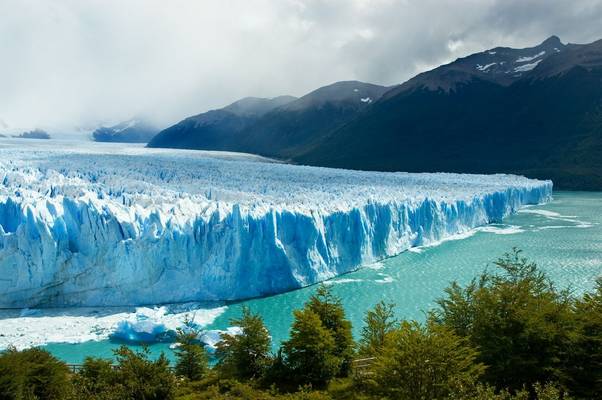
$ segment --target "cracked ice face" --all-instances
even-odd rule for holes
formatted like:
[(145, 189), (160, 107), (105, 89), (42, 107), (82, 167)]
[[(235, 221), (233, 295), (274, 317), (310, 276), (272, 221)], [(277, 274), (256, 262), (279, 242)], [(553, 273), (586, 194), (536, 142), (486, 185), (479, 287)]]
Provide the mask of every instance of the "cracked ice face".
[(7, 279), (0, 281), (1, 306), (14, 307), (41, 305), (127, 305), (185, 301), (238, 299), (275, 293), (318, 282), (358, 268), (361, 264), (396, 254), (414, 246), (430, 243), (493, 221), (498, 221), (524, 204), (546, 201), (551, 196), (551, 183), (507, 175), (422, 174), (365, 172), (287, 165), (249, 155), (171, 150), (151, 150), (133, 146), (80, 146), (65, 151), (56, 144), (40, 144), (32, 148), (10, 140), (0, 148), (0, 270)]

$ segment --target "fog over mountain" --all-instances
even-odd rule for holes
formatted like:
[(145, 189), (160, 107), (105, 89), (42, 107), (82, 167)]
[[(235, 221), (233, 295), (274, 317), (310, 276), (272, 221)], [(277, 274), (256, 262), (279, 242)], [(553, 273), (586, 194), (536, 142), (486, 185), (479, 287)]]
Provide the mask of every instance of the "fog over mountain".
[(161, 126), (168, 126), (188, 116), (221, 107), (246, 96), (272, 97), (284, 94), (300, 96), (316, 88), (340, 80), (358, 80), (387, 86), (401, 83), (420, 72), (463, 56), (496, 46), (525, 47), (555, 34), (567, 42), (587, 43), (601, 37), (602, 1), (472, 0), (331, 0), (268, 0), (215, 2), (142, 0), (118, 1), (95, 1), (63, 0), (48, 2), (29, 0), (0, 0), (0, 51), (3, 61), (0, 66), (0, 126), (11, 133), (40, 128), (52, 133), (90, 132), (101, 125), (110, 126), (140, 115)]

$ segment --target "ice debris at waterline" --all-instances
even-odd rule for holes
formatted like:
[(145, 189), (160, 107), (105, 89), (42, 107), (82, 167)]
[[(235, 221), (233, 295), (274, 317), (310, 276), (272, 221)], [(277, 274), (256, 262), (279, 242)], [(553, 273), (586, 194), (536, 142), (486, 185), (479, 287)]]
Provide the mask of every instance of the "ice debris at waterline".
[[(111, 340), (129, 343), (145, 343), (174, 342), (176, 338), (177, 329), (190, 332), (191, 329), (198, 333), (198, 339), (200, 343), (204, 344), (207, 350), (211, 353), (215, 352), (216, 344), (222, 339), (222, 334), (239, 335), (242, 331), (240, 327), (230, 327), (225, 330), (206, 330), (202, 329), (206, 324), (207, 315), (198, 322), (195, 319), (196, 313), (182, 315), (182, 313), (169, 314), (167, 306), (153, 308), (143, 307), (136, 308), (135, 313), (127, 318), (120, 320), (114, 328), (109, 337)], [(204, 310), (204, 314), (210, 313), (211, 314), (209, 310)], [(214, 311), (213, 315), (220, 313)], [(184, 322), (188, 319), (187, 323)]]
[(414, 247), (430, 244), (488, 223), (498, 222), (524, 205), (546, 202), (551, 198), (553, 183), (509, 175), (482, 175), (361, 172), (263, 162), (260, 158), (241, 155), (169, 150), (159, 151), (114, 147), (60, 149), (39, 145), (33, 148), (5, 145), (0, 152), (0, 307), (93, 306), (155, 304), (207, 300), (234, 300), (277, 293), (319, 282)]
[[(202, 304), (189, 303), (149, 308), (150, 307), (124, 308), (69, 308), (10, 310), (0, 310), (0, 351), (12, 346), (20, 349), (52, 343), (78, 343), (110, 339), (121, 342), (134, 343), (155, 343), (175, 338), (175, 329), (183, 326), (185, 319), (192, 321), (196, 329), (209, 336), (214, 335), (211, 330), (207, 331), (202, 330), (226, 310), (225, 306), (209, 308)], [(208, 340), (208, 349), (211, 350), (215, 343)]]

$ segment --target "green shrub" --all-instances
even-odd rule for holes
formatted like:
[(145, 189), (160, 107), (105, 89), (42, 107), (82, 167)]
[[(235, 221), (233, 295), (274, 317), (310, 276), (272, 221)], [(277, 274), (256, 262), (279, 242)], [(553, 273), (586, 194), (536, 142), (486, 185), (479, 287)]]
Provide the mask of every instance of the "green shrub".
[(76, 399), (83, 399), (114, 400), (123, 399), (125, 391), (120, 379), (118, 372), (114, 367), (111, 361), (102, 359), (87, 357), (84, 362), (81, 370), (73, 377)]
[(295, 319), (290, 332), (290, 339), (283, 344), (283, 353), (285, 365), (290, 371), (287, 379), (300, 384), (311, 384), (317, 387), (323, 387), (340, 371), (341, 359), (336, 356), (336, 342), (331, 331), (324, 327), (319, 316), (309, 308), (293, 311)]
[(577, 301), (575, 307), (576, 331), (575, 344), (568, 355), (568, 386), (574, 394), (584, 398), (591, 398), (602, 397), (602, 278), (598, 278), (596, 290), (593, 294), (585, 294), (582, 299)]
[(177, 360), (175, 369), (176, 375), (192, 380), (200, 380), (205, 376), (209, 368), (207, 355), (205, 350), (198, 340), (198, 331), (194, 329), (190, 321), (186, 318), (185, 325), (185, 329), (179, 328), (177, 330), (176, 342), (179, 346), (174, 350)]
[(331, 332), (335, 342), (334, 356), (340, 359), (340, 367), (336, 374), (338, 376), (347, 376), (350, 371), (352, 360), (354, 356), (354, 349), (355, 345), (352, 334), (352, 326), (350, 321), (346, 319), (345, 313), (340, 298), (332, 294), (331, 288), (321, 284), (317, 289), (315, 294), (311, 296), (305, 307), (315, 313), (320, 319), (324, 327)]
[(117, 369), (118, 382), (123, 386), (124, 394), (124, 398), (135, 400), (169, 400), (174, 398), (175, 392), (175, 378), (169, 369), (169, 363), (163, 353), (158, 359), (153, 361), (149, 359), (149, 350), (146, 348), (139, 352), (135, 352), (124, 345), (115, 351), (118, 364)]
[(383, 347), (371, 368), (372, 375), (368, 377), (368, 385), (375, 393), (396, 399), (446, 399), (466, 387), (473, 387), (486, 368), (476, 361), (478, 353), (467, 341), (455, 334), (452, 330), (432, 322), (422, 325), (416, 322), (403, 322), (399, 327), (386, 335)]
[(523, 388), (514, 394), (505, 389), (498, 392), (491, 386), (485, 385), (478, 385), (474, 387), (466, 387), (463, 392), (454, 395), (454, 400), (572, 400), (562, 389), (557, 386), (550, 383), (543, 385), (537, 383), (533, 385), (531, 394), (529, 390)]
[(469, 340), (480, 352), (478, 360), (487, 365), (484, 380), (499, 389), (507, 388), (517, 392), (525, 385), (532, 387), (536, 382), (561, 381), (565, 379), (565, 362), (572, 346), (574, 333), (574, 321), (571, 300), (567, 293), (557, 291), (549, 280), (535, 265), (520, 255), (520, 251), (516, 249), (495, 263), (502, 272), (495, 274), (486, 273), (465, 287), (454, 284), (446, 290), (446, 297), (438, 301), (439, 309), (435, 314), (441, 323)]
[(264, 374), (271, 360), (270, 353), (271, 343), (271, 339), (268, 331), (264, 324), (263, 319), (257, 314), (251, 314), (249, 307), (243, 307), (241, 318), (231, 320), (230, 325), (241, 327), (241, 333), (237, 335), (223, 334), (220, 342), (217, 343), (216, 355), (218, 359), (217, 367), (224, 376), (233, 377), (244, 379), (261, 378)]
[(364, 357), (371, 357), (376, 355), (381, 352), (384, 345), (386, 335), (395, 329), (397, 322), (394, 316), (394, 304), (387, 304), (382, 300), (371, 310), (367, 311), (363, 320), (365, 325), (362, 329), (361, 338), (359, 342), (359, 354)]
[(0, 353), (0, 400), (58, 400), (70, 398), (72, 390), (68, 367), (45, 350), (35, 348), (19, 351), (11, 347), (7, 351)]

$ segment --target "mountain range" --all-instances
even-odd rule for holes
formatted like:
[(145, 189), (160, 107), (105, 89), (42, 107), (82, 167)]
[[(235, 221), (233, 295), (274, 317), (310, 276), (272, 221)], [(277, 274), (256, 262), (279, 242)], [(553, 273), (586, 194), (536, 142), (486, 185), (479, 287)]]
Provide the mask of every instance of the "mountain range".
[(344, 81), (320, 88), (300, 98), (289, 96), (282, 96), (271, 99), (247, 98), (238, 101), (220, 110), (213, 110), (187, 119), (161, 132), (149, 142), (149, 147), (166, 147), (237, 151), (281, 158), (290, 158), (303, 151), (308, 144), (318, 141), (334, 129), (354, 118), (357, 114), (366, 109), (387, 91), (387, 87), (354, 81)]
[(553, 179), (556, 189), (602, 190), (602, 40), (587, 44), (563, 44), (558, 37), (552, 36), (537, 46), (521, 49), (498, 47), (468, 56), (418, 75), (401, 85), (387, 87), (358, 82), (339, 82), (316, 90), (300, 98), (253, 99), (252, 103), (263, 104), (257, 109), (236, 104), (251, 101), (244, 99), (220, 110), (215, 110), (189, 118), (161, 132), (149, 143), (149, 147), (168, 147), (249, 152), (303, 164), (366, 170), (428, 172), (513, 173), (535, 178)]

